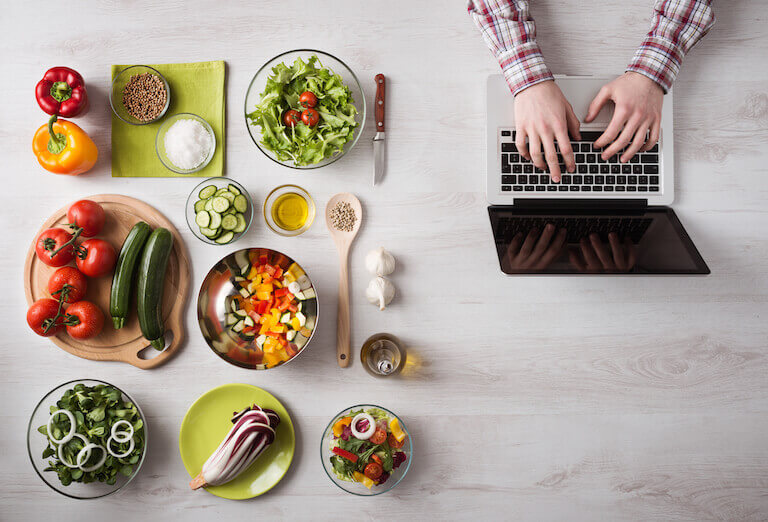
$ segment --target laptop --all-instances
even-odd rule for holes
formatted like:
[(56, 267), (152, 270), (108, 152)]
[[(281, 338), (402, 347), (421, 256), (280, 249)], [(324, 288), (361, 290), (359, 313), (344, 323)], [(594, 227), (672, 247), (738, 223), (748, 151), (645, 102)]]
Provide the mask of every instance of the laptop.
[(576, 173), (567, 173), (561, 157), (561, 183), (552, 183), (548, 171), (541, 171), (519, 154), (515, 146), (514, 99), (502, 75), (491, 75), (487, 83), (487, 188), (488, 210), (501, 270), (509, 275), (536, 274), (590, 275), (605, 274), (647, 275), (652, 274), (709, 274), (710, 270), (669, 204), (674, 200), (673, 101), (671, 92), (665, 96), (659, 142), (649, 151), (637, 154), (626, 164), (619, 163), (617, 155), (604, 162), (593, 144), (610, 122), (612, 107), (604, 107), (594, 121), (588, 124), (582, 122), (590, 103), (600, 88), (612, 78), (556, 76), (557, 83), (581, 120), (581, 140), (571, 140), (576, 162)]

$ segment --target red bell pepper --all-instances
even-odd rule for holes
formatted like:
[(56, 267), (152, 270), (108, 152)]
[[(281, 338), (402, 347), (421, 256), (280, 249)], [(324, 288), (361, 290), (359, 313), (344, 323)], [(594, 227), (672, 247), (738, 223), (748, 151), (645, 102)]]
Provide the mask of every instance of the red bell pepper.
[(282, 277), (283, 273), (283, 269), (279, 267), (276, 267), (275, 272), (273, 276), (275, 279), (279, 279)]
[(268, 256), (264, 254), (261, 254), (258, 259), (259, 265), (266, 265), (268, 261)]
[(356, 463), (358, 460), (358, 456), (337, 446), (332, 449), (332, 452), (341, 457), (351, 461), (351, 462)]
[(269, 264), (266, 264), (264, 267), (265, 272), (271, 276), (272, 277), (274, 277), (275, 272), (276, 274), (276, 268)]
[(257, 306), (256, 308), (256, 312), (263, 316), (263, 315), (269, 311), (269, 307), (270, 303), (269, 301), (260, 301)]
[(284, 299), (277, 307), (280, 312), (285, 312), (283, 311), (287, 310), (291, 303), (291, 299)]
[(41, 109), (48, 114), (70, 118), (84, 113), (89, 105), (84, 81), (81, 75), (69, 67), (53, 67), (46, 72), (41, 80), (37, 83), (35, 91), (37, 101)]
[(288, 310), (291, 312), (295, 313), (298, 311), (298, 307), (294, 304), (290, 304), (288, 307)]
[(275, 290), (274, 294), (275, 296), (276, 297), (282, 297), (286, 295), (289, 291), (287, 288), (282, 288)]

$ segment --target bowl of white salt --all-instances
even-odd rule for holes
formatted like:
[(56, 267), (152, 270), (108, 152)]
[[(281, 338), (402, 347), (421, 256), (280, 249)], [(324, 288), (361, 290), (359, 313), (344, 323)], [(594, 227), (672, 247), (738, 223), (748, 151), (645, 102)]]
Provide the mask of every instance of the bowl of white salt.
[(155, 142), (157, 155), (165, 167), (174, 172), (181, 174), (191, 174), (203, 169), (211, 160), (216, 150), (216, 139), (212, 128), (204, 118), (191, 113), (179, 113), (167, 118), (158, 131)]

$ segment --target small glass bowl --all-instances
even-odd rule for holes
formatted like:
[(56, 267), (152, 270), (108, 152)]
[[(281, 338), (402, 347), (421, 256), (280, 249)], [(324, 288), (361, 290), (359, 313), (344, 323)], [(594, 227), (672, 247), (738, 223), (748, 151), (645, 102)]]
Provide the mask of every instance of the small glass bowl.
[[(375, 496), (389, 491), (401, 482), (410, 468), (413, 457), (412, 437), (401, 418), (389, 410), (380, 406), (365, 404), (360, 404), (346, 409), (334, 416), (326, 428), (321, 439), (320, 455), (324, 470), (333, 483), (346, 492), (360, 496)], [(404, 446), (398, 450), (405, 453), (407, 460), (391, 473), (390, 478), (381, 486), (373, 486), (370, 490), (361, 483), (342, 480), (334, 473), (330, 458), (332, 454), (330, 448), (330, 444), (333, 434), (332, 428), (336, 421), (350, 414), (351, 411), (361, 410), (378, 409), (385, 411), (390, 417), (398, 419), (401, 428), (407, 436)]]
[[(104, 497), (120, 490), (132, 481), (139, 472), (145, 460), (148, 446), (149, 434), (146, 418), (138, 403), (132, 399), (129, 395), (118, 387), (104, 381), (93, 379), (77, 379), (59, 385), (45, 395), (36, 406), (28, 423), (27, 436), (27, 443), (28, 455), (37, 474), (51, 489), (69, 498), (86, 500)], [(47, 425), (50, 415), (50, 407), (55, 405), (61, 398), (65, 391), (78, 384), (83, 384), (90, 387), (98, 385), (104, 385), (114, 387), (122, 393), (123, 399), (136, 405), (144, 426), (144, 450), (130, 477), (118, 473), (116, 483), (112, 485), (100, 482), (85, 483), (73, 482), (68, 486), (63, 486), (59, 480), (56, 472), (50, 471), (43, 471), (48, 465), (48, 458), (43, 459), (41, 455), (47, 444), (47, 438), (37, 431), (38, 426)]]
[[(215, 153), (217, 144), (215, 134), (212, 128), (204, 118), (191, 113), (178, 113), (168, 118), (161, 126), (158, 131), (155, 142), (157, 156), (165, 167), (174, 172), (180, 174), (192, 174), (201, 170), (209, 164)], [(168, 157), (165, 151), (165, 136), (167, 132), (174, 123), (184, 119), (192, 119), (201, 123), (211, 135), (212, 139), (212, 145), (208, 155), (201, 164), (192, 169), (182, 169), (176, 166)]]
[[(224, 177), (213, 177), (207, 179), (196, 185), (188, 197), (186, 203), (186, 219), (189, 227), (195, 237), (208, 244), (215, 245), (230, 245), (246, 234), (252, 222), (253, 216), (253, 201), (251, 196), (247, 190), (239, 183), (232, 179)], [(212, 185), (218, 188), (225, 188), (230, 184), (235, 186), (246, 198), (248, 202), (247, 210), (242, 214), (246, 222), (246, 227), (244, 231), (235, 234), (232, 240), (227, 243), (217, 243), (213, 240), (205, 236), (200, 232), (200, 228), (195, 221), (196, 215), (194, 208), (195, 203), (199, 200), (199, 193), (205, 186)]]
[[(170, 87), (165, 77), (154, 68), (144, 65), (135, 65), (123, 69), (115, 78), (112, 82), (109, 100), (112, 109), (115, 115), (123, 121), (132, 125), (144, 125), (156, 122), (162, 118), (166, 113), (170, 105), (171, 99), (171, 92)], [(125, 86), (132, 76), (144, 73), (150, 73), (159, 77), (162, 81), (166, 90), (166, 104), (162, 111), (155, 119), (148, 121), (142, 121), (129, 114), (122, 102), (122, 94)]]
[[(298, 236), (310, 228), (314, 220), (316, 211), (314, 201), (308, 192), (299, 186), (290, 184), (279, 186), (272, 190), (264, 201), (263, 210), (263, 216), (269, 228), (274, 232), (280, 235), (288, 237)], [(303, 226), (295, 230), (286, 230), (280, 227), (275, 221), (272, 216), (272, 207), (279, 197), (291, 193), (299, 195), (306, 201), (308, 208), (307, 218)]]

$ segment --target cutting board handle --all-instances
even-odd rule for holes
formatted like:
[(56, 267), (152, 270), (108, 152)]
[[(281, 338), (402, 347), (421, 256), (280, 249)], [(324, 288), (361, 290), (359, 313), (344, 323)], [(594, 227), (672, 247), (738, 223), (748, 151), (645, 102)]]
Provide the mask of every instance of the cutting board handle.
[(376, 132), (385, 132), (385, 125), (384, 121), (385, 113), (385, 104), (386, 82), (385, 76), (380, 73), (375, 76), (376, 85), (375, 104), (374, 114), (375, 112)]

